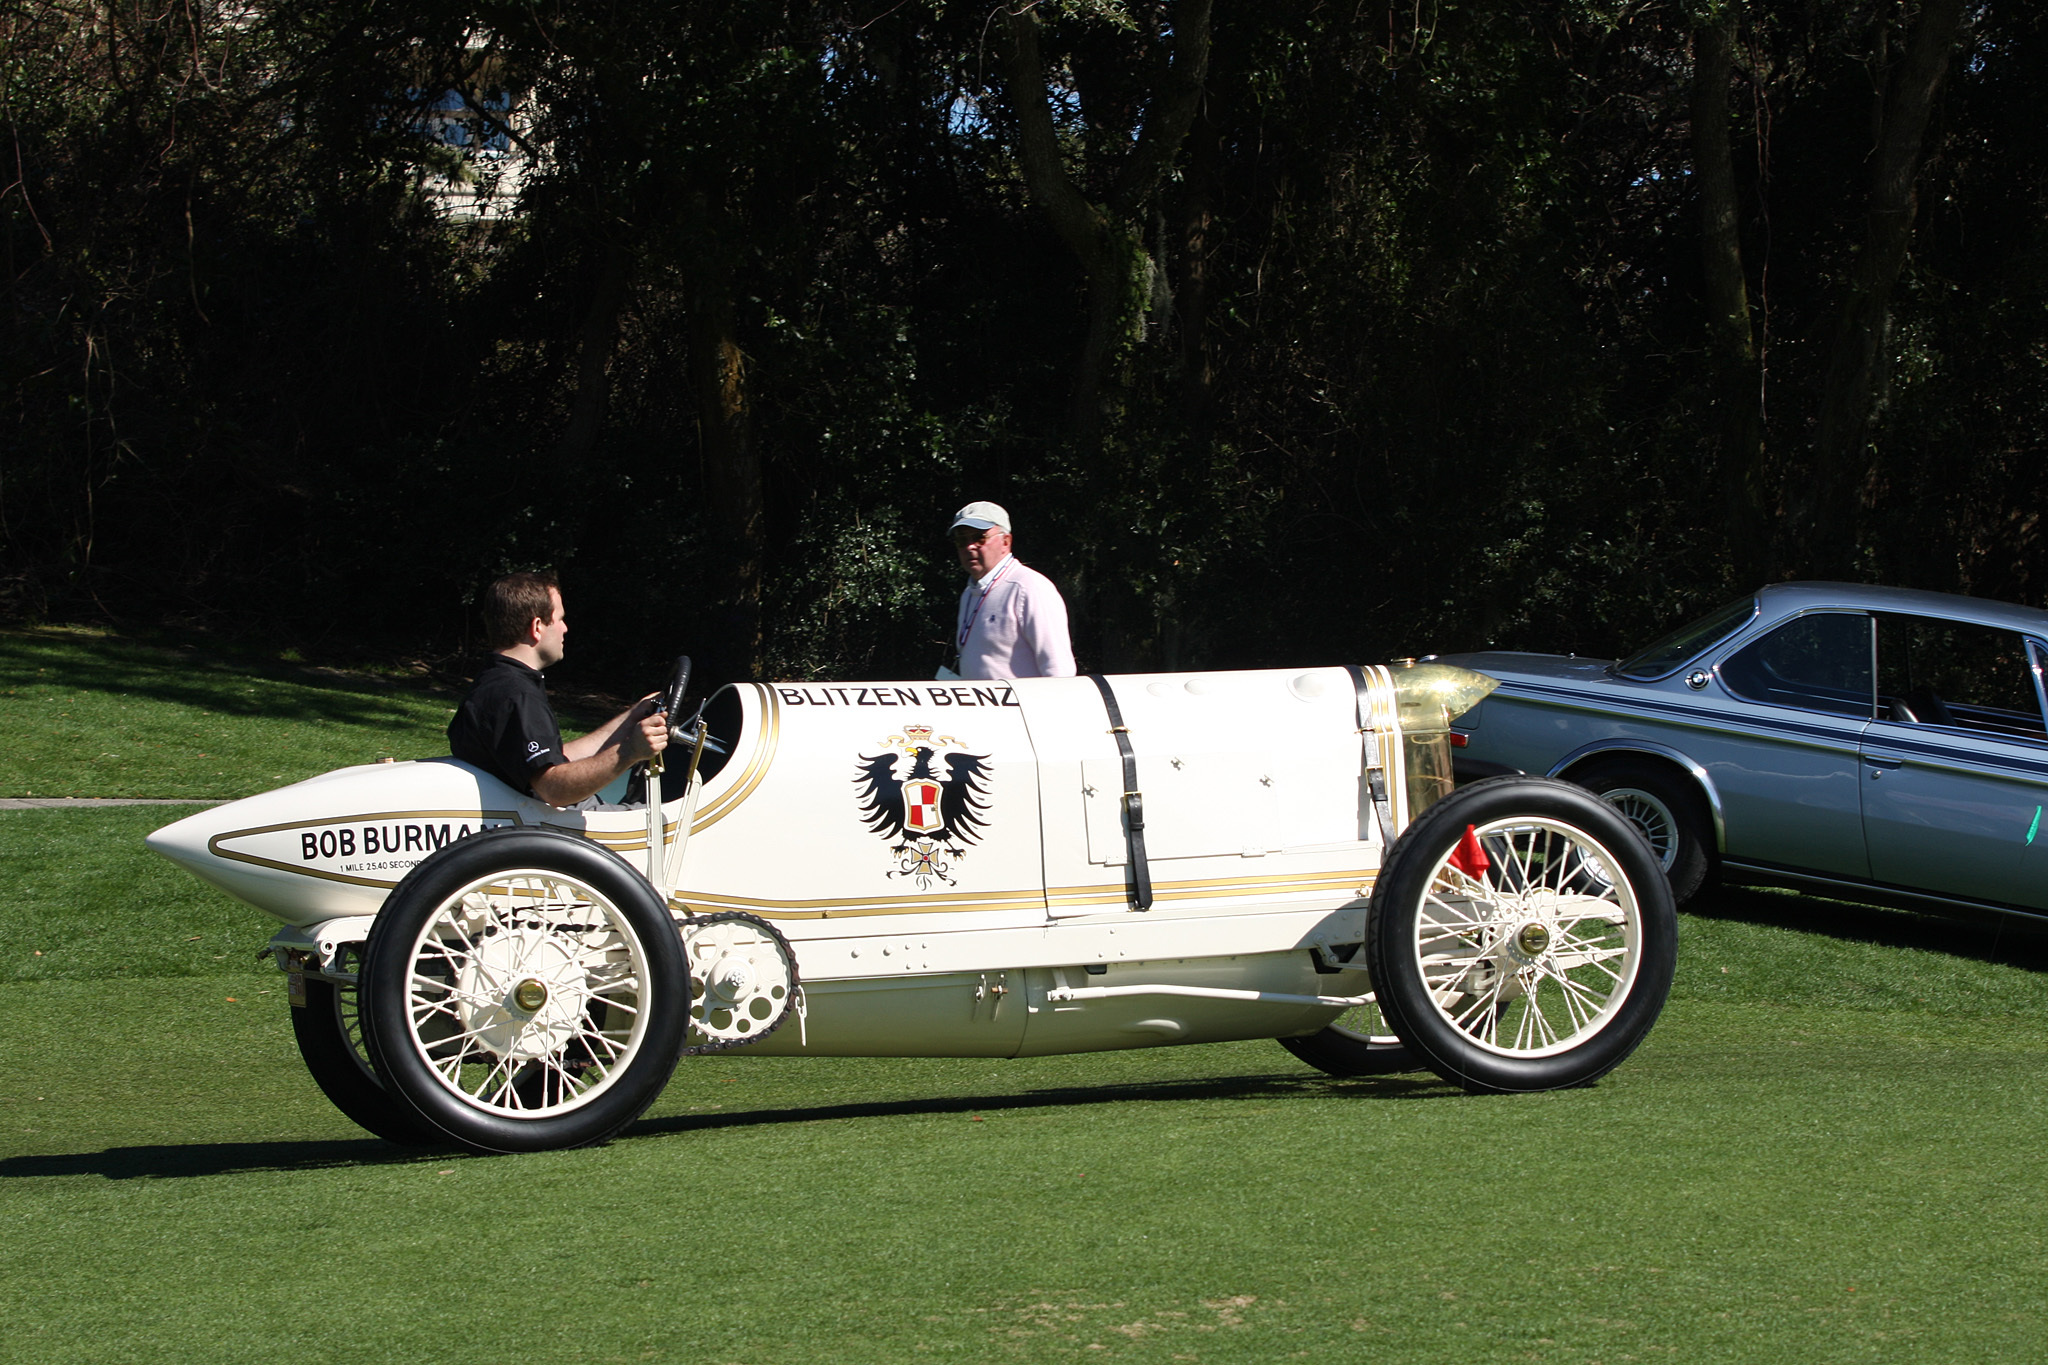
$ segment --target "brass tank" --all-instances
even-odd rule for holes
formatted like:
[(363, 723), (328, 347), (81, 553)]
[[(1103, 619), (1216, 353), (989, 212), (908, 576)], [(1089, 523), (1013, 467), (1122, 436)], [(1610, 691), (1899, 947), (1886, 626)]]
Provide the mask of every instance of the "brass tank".
[(1453, 781), (1449, 737), (1451, 722), (1472, 708), (1500, 685), (1497, 680), (1479, 672), (1448, 665), (1405, 659), (1392, 661), (1388, 669), (1394, 687), (1405, 765), (1409, 820), (1452, 791)]

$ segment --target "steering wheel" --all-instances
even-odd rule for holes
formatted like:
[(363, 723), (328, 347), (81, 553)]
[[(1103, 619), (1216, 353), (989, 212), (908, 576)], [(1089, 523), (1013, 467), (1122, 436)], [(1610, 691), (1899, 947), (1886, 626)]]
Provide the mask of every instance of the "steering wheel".
[[(694, 747), (705, 728), (702, 703), (694, 715), (684, 716), (680, 713), (692, 670), (692, 661), (688, 655), (677, 657), (668, 682), (660, 692), (660, 707), (669, 716), (671, 743)], [(705, 751), (721, 756), (727, 752), (726, 745), (705, 733), (703, 737)]]
[(1922, 686), (1906, 693), (1902, 699), (1905, 703), (1908, 711), (1907, 718), (1918, 723), (1948, 726), (1954, 726), (1956, 721), (1940, 696), (1932, 686)]
[(661, 692), (660, 709), (671, 717), (671, 722), (682, 705), (692, 670), (692, 662), (689, 655), (677, 656), (669, 678)]

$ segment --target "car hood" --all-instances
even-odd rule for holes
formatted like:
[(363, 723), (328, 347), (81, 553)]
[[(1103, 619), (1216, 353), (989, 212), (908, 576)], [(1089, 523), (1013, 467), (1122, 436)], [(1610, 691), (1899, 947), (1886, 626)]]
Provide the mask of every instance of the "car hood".
[(1609, 679), (1613, 661), (1575, 656), (1500, 651), (1438, 655), (1431, 661), (1464, 668), (1485, 674), (1508, 684), (1522, 679), (1567, 682), (1603, 681)]

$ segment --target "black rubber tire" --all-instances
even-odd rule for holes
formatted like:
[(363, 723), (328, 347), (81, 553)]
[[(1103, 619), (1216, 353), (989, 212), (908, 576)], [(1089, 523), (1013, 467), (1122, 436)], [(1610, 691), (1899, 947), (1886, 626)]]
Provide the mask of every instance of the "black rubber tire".
[[(371, 930), (361, 979), (367, 1035), (377, 1073), (422, 1119), (464, 1147), (490, 1152), (519, 1152), (587, 1146), (607, 1141), (639, 1117), (668, 1082), (680, 1054), (689, 1011), (688, 977), (675, 924), (647, 881), (621, 858), (593, 842), (559, 831), (510, 828), (475, 835), (427, 857), (392, 891)], [(591, 901), (627, 953), (637, 994), (630, 997), (644, 1021), (588, 1096), (559, 1112), (520, 1116), (520, 1104), (555, 1106), (564, 1094), (558, 1083), (533, 1084), (544, 1063), (531, 1060), (510, 1071), (481, 1031), (467, 1054), (480, 1062), (496, 1057), (505, 1077), (490, 1094), (472, 1094), (449, 1084), (434, 1062), (447, 1060), (447, 1042), (434, 1036), (434, 1013), (422, 1013), (427, 1026), (417, 1028), (410, 985), (415, 976), (449, 976), (480, 957), (472, 945), (427, 947), (427, 933), (446, 904), (472, 889), (529, 874), (570, 880), (591, 892)], [(588, 1049), (576, 1054), (573, 1042), (546, 1055), (577, 1074), (594, 1064)], [(572, 1030), (604, 1029), (608, 1005), (600, 994)], [(496, 1007), (509, 1019), (509, 993)], [(547, 943), (575, 943), (577, 934)]]
[[(1348, 1011), (1316, 1034), (1276, 1039), (1280, 1045), (1301, 1061), (1335, 1077), (1354, 1077), (1414, 1071), (1424, 1069), (1409, 1050), (1392, 1033), (1382, 1016), (1375, 1018), (1376, 1005)], [(1341, 961), (1350, 962), (1362, 945), (1344, 945), (1340, 952)], [(1348, 985), (1344, 993), (1355, 993)]]
[(297, 1046), (315, 1083), (346, 1117), (378, 1137), (400, 1145), (424, 1147), (448, 1146), (446, 1134), (422, 1121), (411, 1107), (385, 1089), (366, 1056), (350, 1039), (349, 1020), (354, 1017), (353, 988), (310, 977), (305, 980), (306, 1005), (289, 1010)]
[(1313, 1035), (1277, 1039), (1280, 1045), (1301, 1061), (1332, 1076), (1355, 1077), (1417, 1071), (1425, 1068), (1407, 1047), (1398, 1041), (1380, 1041), (1333, 1024)]
[[(1707, 803), (1695, 783), (1653, 760), (1614, 758), (1575, 771), (1570, 778), (1618, 808), (1651, 844), (1663, 867), (1676, 905), (1684, 905), (1715, 871), (1718, 861)], [(1662, 832), (1652, 827), (1657, 823), (1666, 827)]]
[[(1676, 916), (1670, 888), (1644, 839), (1615, 809), (1574, 784), (1531, 776), (1502, 776), (1460, 789), (1423, 812), (1396, 841), (1381, 868), (1367, 916), (1367, 964), (1380, 1007), (1394, 1031), (1427, 1067), (1446, 1080), (1480, 1093), (1523, 1093), (1587, 1085), (1609, 1072), (1638, 1046), (1658, 1017), (1671, 985), (1676, 953)], [(1568, 927), (1553, 922), (1531, 949), (1515, 926), (1556, 910), (1557, 900), (1541, 894), (1545, 887), (1610, 899), (1625, 928), (1605, 939), (1603, 950), (1621, 944), (1619, 983), (1586, 1023), (1561, 1036), (1560, 1051), (1488, 1047), (1456, 1022), (1429, 989), (1423, 963), (1423, 909), (1436, 891), (1448, 860), (1473, 827), (1501, 870), (1488, 879), (1498, 892), (1477, 904), (1479, 933), (1438, 931), (1427, 938), (1441, 947), (1431, 956), (1440, 985), (1447, 981), (1445, 961), (1469, 962), (1463, 972), (1499, 980), (1501, 963), (1516, 966), (1511, 946), (1535, 954), (1521, 979), (1536, 981), (1539, 1002), (1557, 989), (1547, 983), (1576, 968), (1555, 953), (1588, 917), (1576, 917)], [(1531, 1013), (1528, 996), (1495, 990), (1494, 1027), (1515, 1010)], [(1456, 939), (1485, 941), (1481, 951), (1451, 959), (1441, 952)], [(1520, 876), (1504, 845), (1518, 839), (1527, 857)], [(1581, 974), (1574, 981), (1604, 986), (1599, 977)]]

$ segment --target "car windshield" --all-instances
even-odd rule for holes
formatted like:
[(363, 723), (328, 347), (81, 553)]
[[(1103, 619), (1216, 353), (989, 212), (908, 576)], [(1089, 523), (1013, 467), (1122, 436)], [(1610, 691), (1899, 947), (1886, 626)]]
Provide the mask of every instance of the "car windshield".
[(1711, 613), (1663, 637), (1614, 666), (1615, 675), (1642, 680), (1654, 680), (1667, 675), (1690, 659), (1728, 636), (1754, 616), (1757, 606), (1753, 596), (1744, 596), (1722, 606)]

